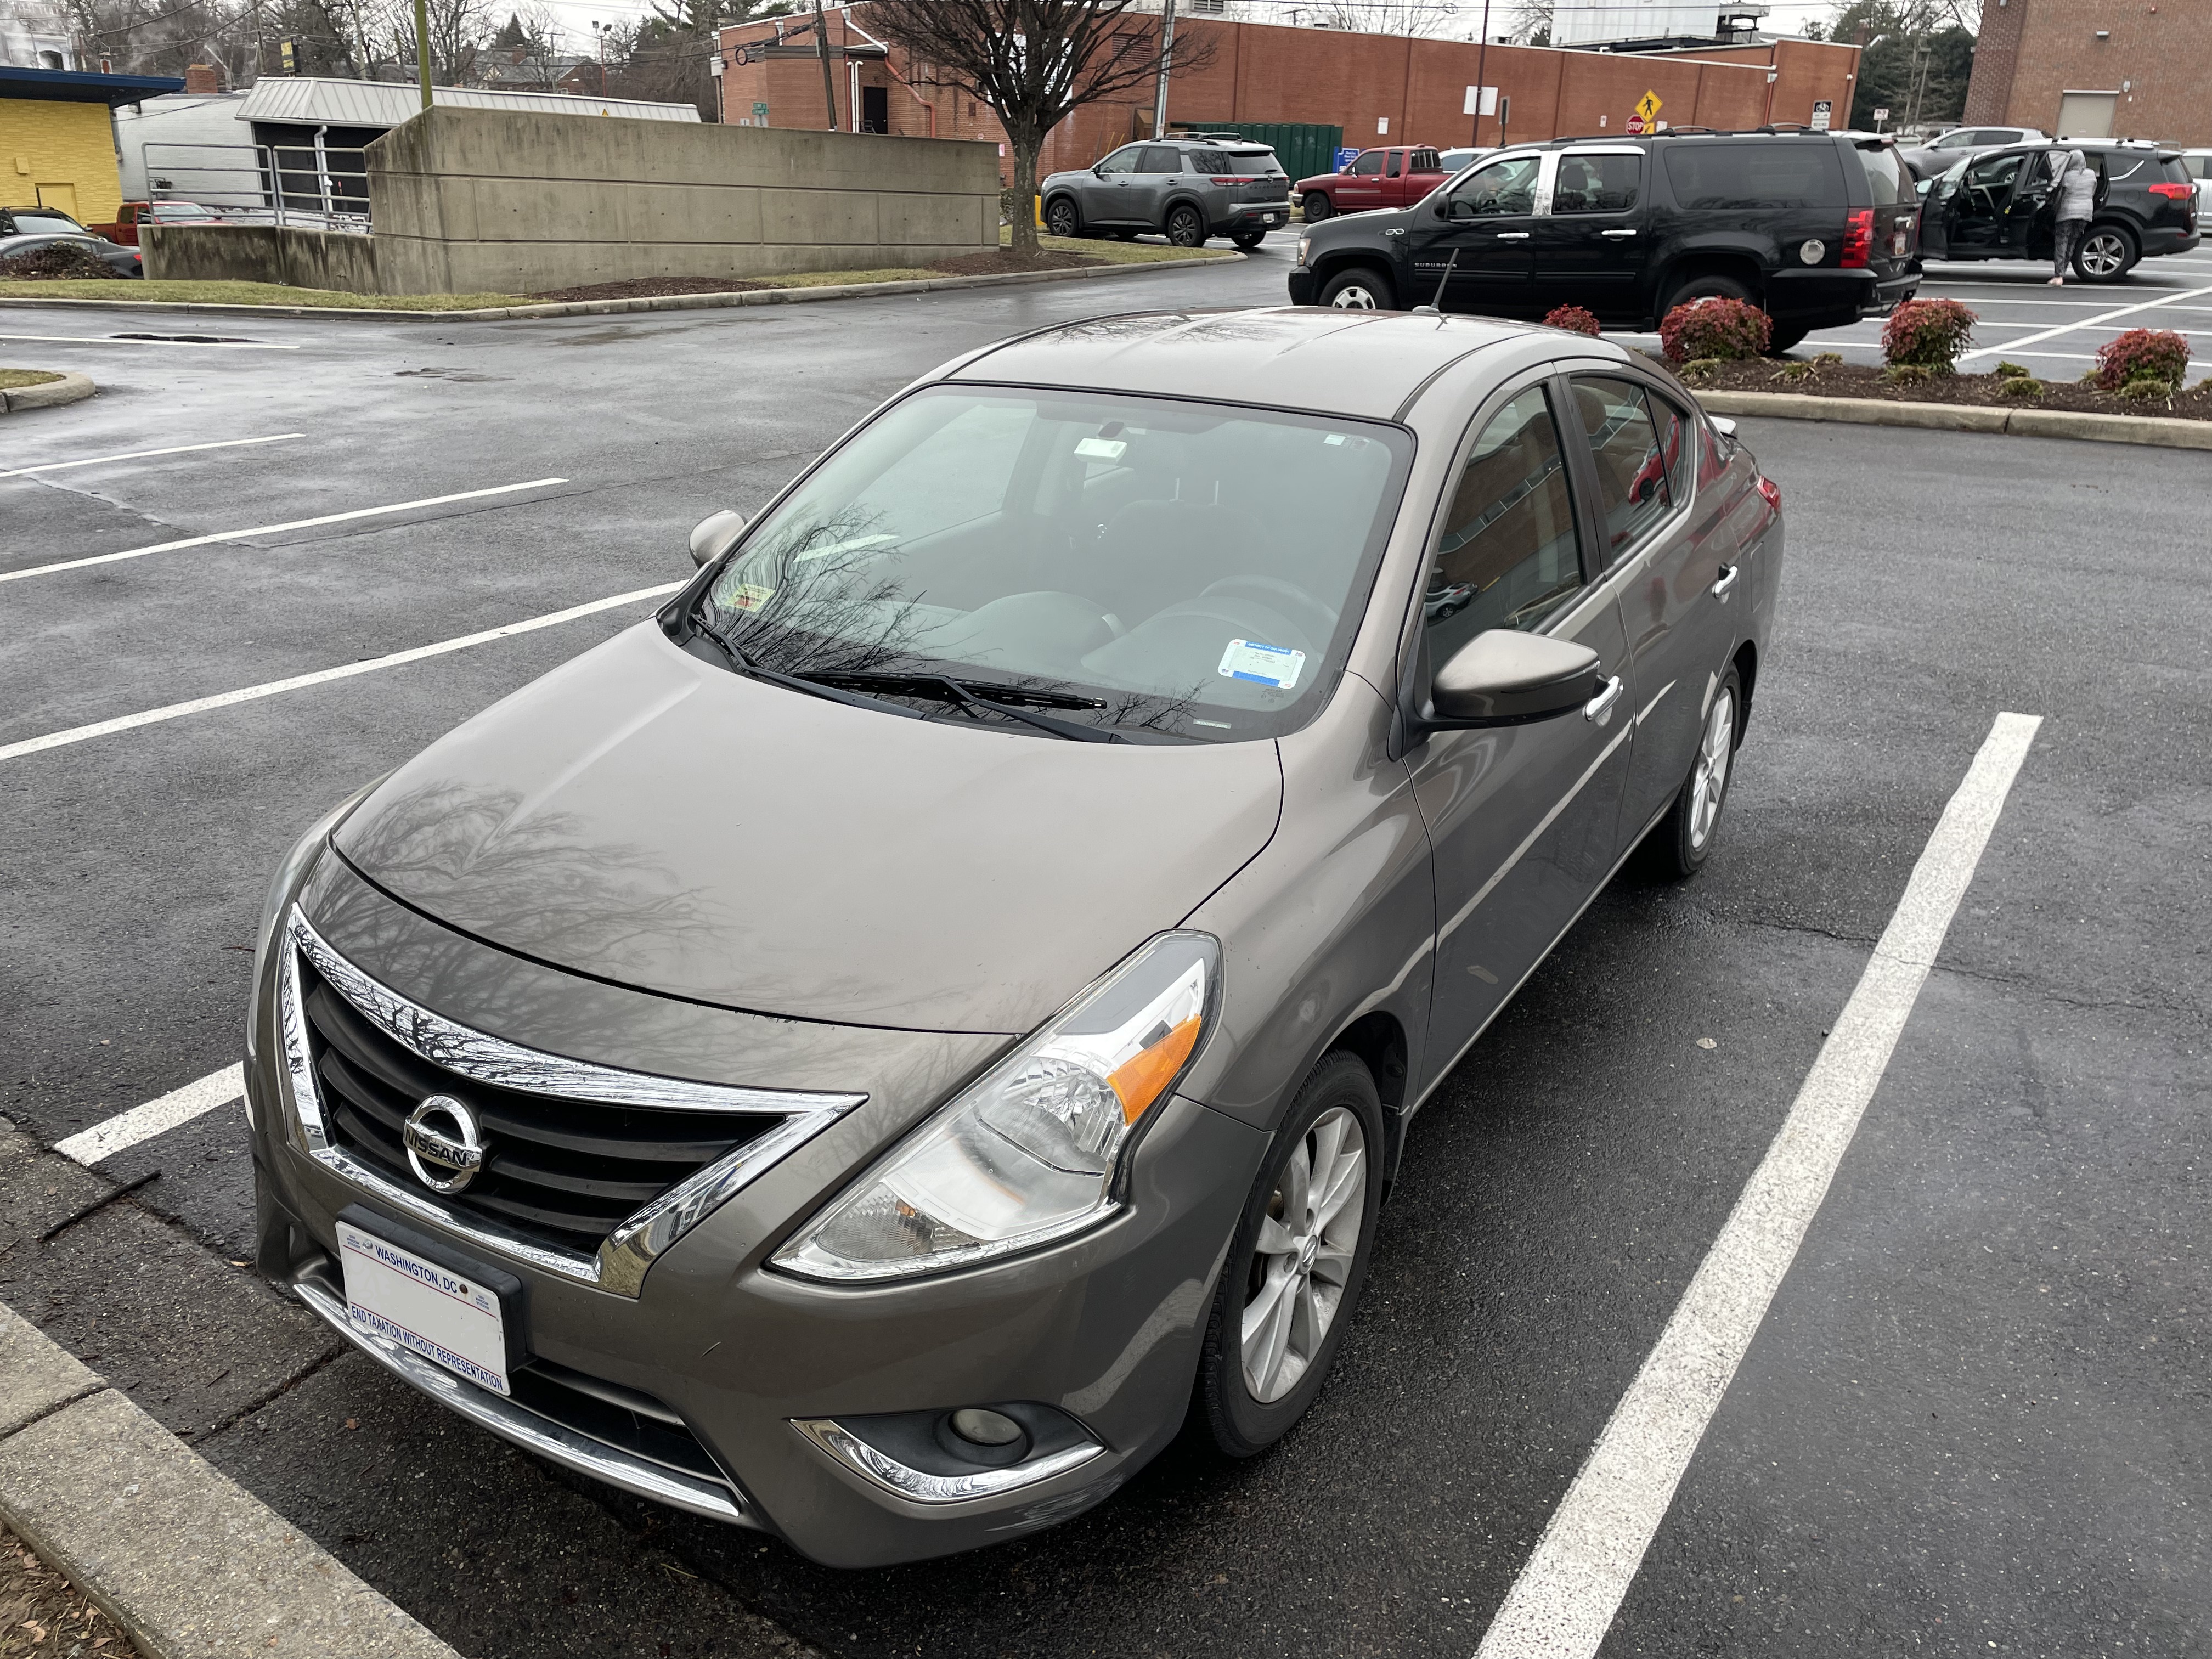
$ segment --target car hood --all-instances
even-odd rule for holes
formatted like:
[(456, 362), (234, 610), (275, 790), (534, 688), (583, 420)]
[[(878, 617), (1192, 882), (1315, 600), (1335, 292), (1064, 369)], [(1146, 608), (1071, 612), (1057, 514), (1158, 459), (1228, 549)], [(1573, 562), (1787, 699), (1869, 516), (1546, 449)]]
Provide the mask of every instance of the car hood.
[(720, 1006), (826, 1022), (950, 1031), (1026, 1032), (1154, 932), (1175, 926), (1267, 842), (1280, 813), (1280, 767), (1273, 743), (1104, 745), (888, 715), (748, 680), (681, 652), (648, 623), (570, 663), (467, 722), (392, 775), (342, 824), (334, 843), (359, 872), (413, 908), (506, 950), (600, 979)]

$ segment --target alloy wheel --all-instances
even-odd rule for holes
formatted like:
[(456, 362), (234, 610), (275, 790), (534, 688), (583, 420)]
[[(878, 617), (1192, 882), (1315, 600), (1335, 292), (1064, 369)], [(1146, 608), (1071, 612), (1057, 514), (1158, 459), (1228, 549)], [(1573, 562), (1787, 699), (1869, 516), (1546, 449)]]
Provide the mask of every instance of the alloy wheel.
[(2116, 231), (2106, 230), (2093, 233), (2082, 241), (2077, 258), (2084, 273), (2094, 278), (2104, 279), (2117, 276), (2126, 265), (2127, 249), (2124, 239)]
[(1692, 774), (1688, 830), (1692, 849), (1702, 849), (1711, 836), (1721, 811), (1733, 750), (1734, 727), (1734, 696), (1725, 686), (1717, 695), (1707, 719)]
[(1201, 246), (1206, 239), (1203, 222), (1195, 210), (1186, 207), (1178, 210), (1170, 216), (1166, 228), (1167, 239), (1176, 246), (1184, 247)]
[(1279, 1400), (1294, 1389), (1323, 1346), (1342, 1302), (1361, 1236), (1367, 1188), (1365, 1136), (1358, 1115), (1340, 1105), (1323, 1113), (1308, 1130), (1283, 1170), (1257, 1236), (1241, 1322), (1240, 1345), (1244, 1381), (1254, 1400), (1265, 1404)]
[(1334, 308), (1378, 310), (1382, 307), (1374, 290), (1355, 281), (1338, 289), (1328, 303)]
[(1062, 199), (1054, 202), (1047, 211), (1046, 217), (1048, 234), (1061, 237), (1073, 237), (1078, 233), (1078, 219), (1073, 204)]

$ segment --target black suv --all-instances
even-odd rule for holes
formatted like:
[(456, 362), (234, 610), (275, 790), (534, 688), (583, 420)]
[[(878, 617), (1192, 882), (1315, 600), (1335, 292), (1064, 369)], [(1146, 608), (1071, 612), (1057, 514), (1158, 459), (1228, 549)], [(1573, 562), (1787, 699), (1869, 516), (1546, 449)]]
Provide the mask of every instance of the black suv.
[(1271, 148), (1230, 135), (1211, 135), (1140, 142), (1124, 146), (1088, 169), (1054, 173), (1041, 184), (1042, 211), (1048, 230), (1059, 236), (1109, 234), (1126, 239), (1146, 231), (1162, 233), (1176, 246), (1200, 247), (1212, 235), (1226, 235), (1240, 248), (1257, 247), (1268, 230), (1289, 223), (1289, 179)]
[(1891, 139), (1875, 135), (1766, 129), (1735, 134), (1681, 128), (1644, 137), (1563, 139), (1507, 149), (1460, 173), (1408, 210), (1364, 214), (1318, 226), (1304, 237), (1288, 285), (1292, 303), (1393, 309), (1435, 303), (1448, 310), (1537, 319), (1559, 305), (1582, 306), (1610, 326), (1650, 327), (1677, 303), (1721, 295), (1757, 303), (1772, 317), (1772, 350), (1788, 349), (1809, 331), (1887, 313), (1914, 293), (1921, 275), (1913, 250), (1918, 197)]
[(2184, 252), (2200, 245), (2195, 185), (2180, 153), (2146, 144), (2107, 141), (2063, 141), (2025, 143), (1961, 160), (1928, 186), (1918, 246), (1924, 258), (1958, 260), (1998, 258), (2048, 260), (2053, 257), (2057, 171), (2069, 151), (2080, 149), (2100, 175), (2094, 215), (2072, 258), (2074, 272), (2092, 283), (2118, 282), (2143, 257)]

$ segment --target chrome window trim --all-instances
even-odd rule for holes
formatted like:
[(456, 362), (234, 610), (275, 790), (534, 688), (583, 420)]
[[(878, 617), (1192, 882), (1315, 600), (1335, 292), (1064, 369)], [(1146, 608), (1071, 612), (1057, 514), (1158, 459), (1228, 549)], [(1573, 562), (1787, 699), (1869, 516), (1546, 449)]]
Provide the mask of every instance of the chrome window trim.
[[(301, 1146), (314, 1161), (389, 1204), (489, 1249), (611, 1293), (636, 1298), (652, 1263), (722, 1203), (867, 1098), (866, 1095), (789, 1091), (710, 1084), (617, 1069), (539, 1051), (477, 1031), (413, 1002), (366, 975), (321, 938), (295, 902), (287, 914), (277, 991), (280, 1034)], [(368, 1167), (333, 1142), (315, 1079), (298, 967), (303, 956), (347, 1003), (393, 1041), (430, 1064), (487, 1085), (599, 1103), (770, 1115), (785, 1119), (779, 1126), (696, 1172), (623, 1221), (592, 1256), (541, 1243), (497, 1224), (460, 1214)]]
[(1031, 1486), (1087, 1463), (1106, 1449), (1099, 1443), (1087, 1440), (1023, 1464), (984, 1469), (957, 1476), (938, 1475), (917, 1470), (860, 1439), (834, 1419), (789, 1419), (794, 1430), (834, 1461), (878, 1488), (913, 1503), (938, 1505), (994, 1498)]
[(356, 1328), (348, 1316), (345, 1301), (313, 1279), (303, 1278), (292, 1285), (300, 1299), (337, 1332), (383, 1366), (458, 1414), (556, 1463), (639, 1496), (726, 1523), (757, 1526), (742, 1496), (732, 1487), (678, 1471), (609, 1445), (472, 1384), (387, 1339)]

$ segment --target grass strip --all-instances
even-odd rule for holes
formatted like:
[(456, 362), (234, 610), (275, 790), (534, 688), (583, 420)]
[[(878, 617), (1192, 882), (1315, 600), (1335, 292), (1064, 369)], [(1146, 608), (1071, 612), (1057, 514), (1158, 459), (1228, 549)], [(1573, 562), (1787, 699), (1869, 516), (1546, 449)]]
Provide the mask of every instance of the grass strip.
[(19, 389), (58, 381), (64, 378), (61, 374), (55, 372), (0, 368), (0, 389)]

